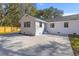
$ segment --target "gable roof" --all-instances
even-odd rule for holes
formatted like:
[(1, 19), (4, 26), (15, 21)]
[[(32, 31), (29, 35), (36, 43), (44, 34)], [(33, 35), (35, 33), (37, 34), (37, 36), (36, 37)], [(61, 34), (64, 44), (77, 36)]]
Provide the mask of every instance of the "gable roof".
[(67, 16), (57, 17), (52, 19), (48, 19), (45, 21), (49, 22), (53, 22), (62, 21), (68, 21), (75, 20), (79, 20), (79, 14), (74, 14), (76, 15), (71, 15)]
[(36, 21), (41, 22), (46, 22), (46, 21), (39, 19), (28, 14), (26, 14), (18, 21), (21, 22), (22, 20), (26, 20), (22, 18), (26, 17), (32, 18)]

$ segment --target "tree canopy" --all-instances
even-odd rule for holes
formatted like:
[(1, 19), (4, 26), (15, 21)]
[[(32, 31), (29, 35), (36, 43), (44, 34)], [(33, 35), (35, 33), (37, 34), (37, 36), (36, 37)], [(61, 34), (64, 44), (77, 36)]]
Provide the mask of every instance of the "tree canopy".
[(46, 19), (58, 17), (63, 15), (63, 11), (53, 7), (50, 7), (42, 10), (38, 10), (36, 7), (36, 4), (32, 3), (24, 3), (26, 4), (19, 3), (21, 4), (15, 3), (3, 3), (5, 4), (0, 4), (0, 26), (15, 26), (19, 27), (19, 21), (21, 17), (25, 14), (28, 14), (38, 18), (46, 20), (44, 19)]
[(48, 19), (52, 18), (59, 17), (63, 15), (63, 11), (53, 7), (50, 7), (42, 10), (38, 10), (36, 16), (36, 17), (44, 19)]

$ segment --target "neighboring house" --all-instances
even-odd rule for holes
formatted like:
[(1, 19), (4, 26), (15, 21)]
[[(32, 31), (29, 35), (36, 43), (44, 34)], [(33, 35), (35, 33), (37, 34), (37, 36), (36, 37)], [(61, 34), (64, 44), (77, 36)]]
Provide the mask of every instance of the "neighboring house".
[(39, 19), (31, 16), (29, 15), (24, 15), (20, 21), (19, 21), (21, 25), (21, 33), (33, 35), (39, 35), (44, 33), (45, 31), (45, 33), (56, 34), (65, 34), (63, 35), (68, 34), (78, 34), (79, 36), (79, 26), (78, 28), (79, 24), (79, 14), (74, 15), (66, 16), (61, 17), (57, 17), (53, 19), (48, 19), (45, 21)]

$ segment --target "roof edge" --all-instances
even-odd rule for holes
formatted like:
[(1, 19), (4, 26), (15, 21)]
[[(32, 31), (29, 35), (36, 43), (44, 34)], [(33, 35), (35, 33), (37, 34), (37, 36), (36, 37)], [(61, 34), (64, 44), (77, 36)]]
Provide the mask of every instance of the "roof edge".
[[(33, 19), (40, 22), (47, 22), (38, 18), (28, 14), (24, 14), (19, 21), (20, 22), (21, 21), (23, 17), (27, 15), (32, 17), (35, 18), (37, 19)], [(38, 19), (39, 19), (39, 20), (38, 21)]]

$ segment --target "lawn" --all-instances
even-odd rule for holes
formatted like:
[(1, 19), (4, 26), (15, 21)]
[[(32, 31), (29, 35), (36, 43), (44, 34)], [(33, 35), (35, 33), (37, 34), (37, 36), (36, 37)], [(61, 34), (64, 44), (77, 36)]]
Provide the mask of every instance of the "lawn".
[(69, 35), (69, 37), (71, 44), (74, 54), (75, 55), (77, 55), (75, 56), (79, 55), (79, 35)]
[(0, 27), (0, 34), (6, 34), (18, 32), (20, 31), (20, 28), (14, 27)]

